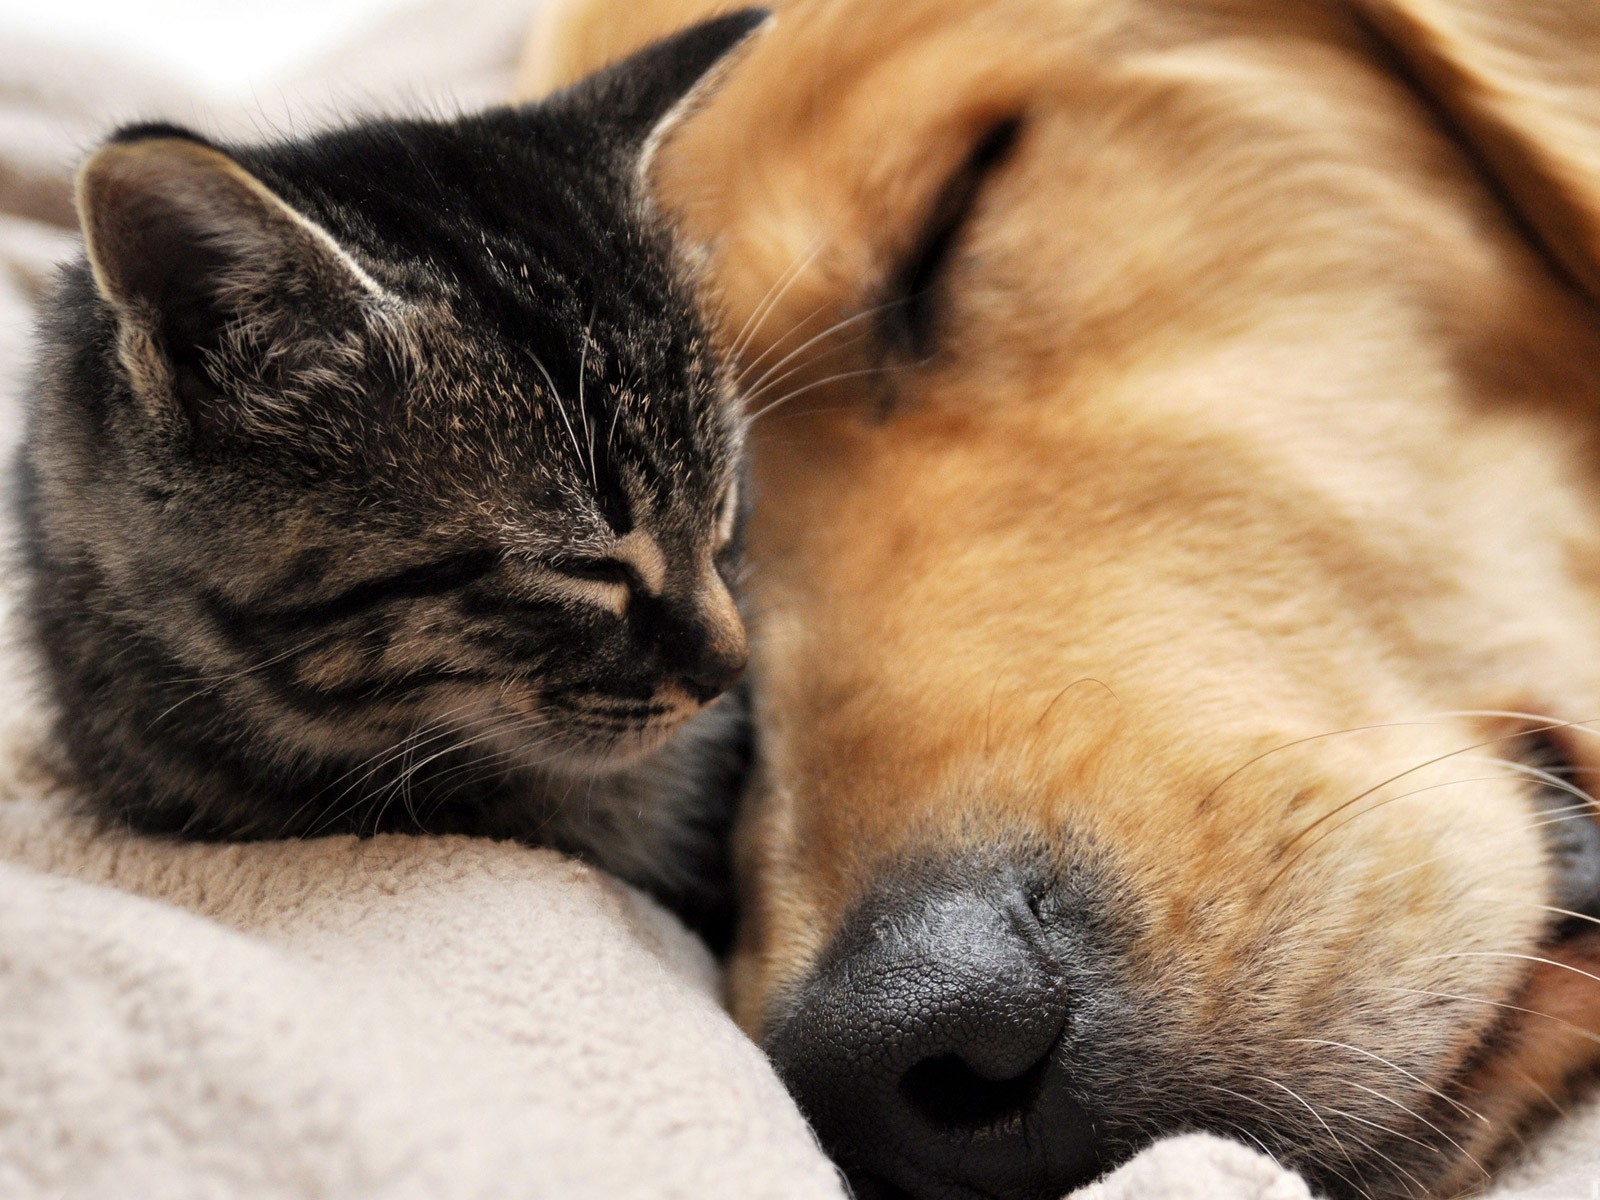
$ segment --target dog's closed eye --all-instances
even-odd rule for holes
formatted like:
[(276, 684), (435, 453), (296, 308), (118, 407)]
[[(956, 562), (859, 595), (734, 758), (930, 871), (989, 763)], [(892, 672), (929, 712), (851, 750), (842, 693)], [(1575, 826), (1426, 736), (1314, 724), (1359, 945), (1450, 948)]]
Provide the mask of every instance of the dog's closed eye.
[(890, 280), (885, 323), (885, 341), (914, 360), (926, 357), (937, 348), (939, 283), (988, 179), (1009, 157), (1023, 128), (1020, 119), (1008, 118), (990, 126), (950, 180), (941, 188), (921, 226), (922, 232), (912, 250)]

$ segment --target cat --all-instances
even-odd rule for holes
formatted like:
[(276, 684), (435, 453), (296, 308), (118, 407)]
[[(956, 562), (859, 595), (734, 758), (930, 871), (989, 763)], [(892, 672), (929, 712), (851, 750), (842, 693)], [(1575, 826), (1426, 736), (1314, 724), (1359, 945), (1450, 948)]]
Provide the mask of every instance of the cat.
[(690, 259), (646, 194), (653, 151), (768, 16), (750, 9), (691, 28), (543, 102), (446, 120), (382, 119), (276, 144), (227, 147), (170, 124), (121, 130), (80, 169), (77, 195), (86, 248), (46, 307), (18, 479), (27, 632), (38, 654), (63, 759), (90, 813), (145, 833), (232, 840), (411, 830), (510, 838), (572, 852), (648, 890), (704, 925), (725, 900), (721, 827), (746, 763), (748, 730), (734, 686), (747, 660), (744, 626), (733, 593), (740, 551), (742, 418), (726, 358), (713, 343)]

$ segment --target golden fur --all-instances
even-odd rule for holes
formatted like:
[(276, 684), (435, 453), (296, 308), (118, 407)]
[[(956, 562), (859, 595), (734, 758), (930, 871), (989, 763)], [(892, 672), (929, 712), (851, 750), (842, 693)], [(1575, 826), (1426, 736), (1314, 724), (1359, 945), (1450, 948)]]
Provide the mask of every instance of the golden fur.
[[(1091, 846), (1137, 933), (1121, 967), (1183, 1063), (1214, 1047), (1344, 1124), (1326, 1135), (1283, 1096), (1252, 1134), (1327, 1180), (1365, 1135), (1386, 1153), (1362, 1162), (1359, 1191), (1394, 1195), (1462, 1189), (1597, 1056), (1600, 954), (1586, 935), (1551, 939), (1553, 874), (1525, 775), (1497, 761), (1531, 725), (1600, 718), (1600, 531), (1594, 437), (1600, 385), (1600, 13), (1589, 5), (1465, 0), (793, 0), (725, 86), (662, 153), (657, 184), (704, 251), (758, 407), (752, 559), (763, 769), (739, 838), (747, 911), (733, 970), (734, 1009), (757, 1037), (862, 897), (901, 864), (974, 846), (1032, 846), (1068, 865)], [(984, 181), (937, 287), (934, 345), (907, 350), (881, 309), (947, 188), (987, 132), (1016, 120), (1017, 144)], [(527, 90), (543, 91), (719, 6), (695, 0), (591, 0), (562, 7), (529, 68)], [(1600, 749), (1595, 737), (1564, 729), (1559, 738), (1580, 768)]]

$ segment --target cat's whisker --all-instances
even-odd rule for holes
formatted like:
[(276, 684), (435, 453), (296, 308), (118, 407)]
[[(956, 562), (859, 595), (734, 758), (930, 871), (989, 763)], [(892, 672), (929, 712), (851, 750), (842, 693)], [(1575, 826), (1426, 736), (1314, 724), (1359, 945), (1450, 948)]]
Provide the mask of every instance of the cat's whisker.
[(768, 289), (762, 299), (753, 309), (730, 346), (729, 355), (734, 362), (741, 362), (753, 339), (758, 336), (771, 314), (787, 295), (790, 290), (826, 247), (827, 241), (819, 232), (807, 248), (797, 255)]
[(529, 357), (541, 374), (547, 386), (549, 399), (554, 406), (564, 426), (575, 454), (581, 463), (584, 458), (583, 451), (559, 389), (550, 373), (541, 360), (529, 350)]
[[(815, 364), (808, 360), (802, 360), (785, 369), (775, 377), (764, 381), (760, 387), (743, 395), (742, 400), (745, 410), (761, 407), (762, 402), (769, 394), (783, 388), (790, 380), (807, 375)], [(871, 329), (859, 329), (851, 333), (850, 337), (830, 347), (828, 353), (838, 354), (853, 347), (871, 336)], [(876, 369), (886, 369), (885, 365), (879, 364)]]
[[(485, 730), (473, 730), (473, 735), (459, 740), (419, 761), (414, 761), (398, 779), (397, 784), (408, 782), (433, 762), (452, 754), (474, 749), (478, 746), (498, 740), (513, 728), (525, 740), (529, 734), (542, 727), (548, 726), (550, 722), (534, 723), (520, 723), (510, 718), (501, 718)], [(535, 748), (542, 743), (533, 741), (486, 756), (480, 756), (479, 763), (518, 756), (528, 748)], [(444, 772), (434, 778), (434, 782), (450, 772)]]
[[(405, 754), (414, 746), (420, 747), (450, 736), (455, 731), (450, 721), (458, 714), (471, 709), (478, 702), (468, 701), (436, 715), (427, 723), (394, 743), (361, 760), (354, 766), (312, 793), (289, 815), (284, 824), (284, 832), (291, 830), (300, 814), (315, 803), (337, 804), (357, 788), (364, 786), (382, 769)], [(347, 780), (353, 780), (336, 795), (328, 800), (328, 790)], [(315, 836), (313, 832), (306, 831), (301, 837)]]
[(597, 300), (584, 330), (581, 345), (578, 384), (578, 396), (580, 411), (580, 418), (585, 428), (587, 437), (588, 459), (591, 486), (598, 489), (598, 471), (595, 453), (594, 427), (587, 411), (586, 400), (586, 386), (587, 362), (593, 338), (593, 327), (598, 308)]
[(801, 387), (783, 396), (764, 407), (751, 418), (752, 423), (766, 416), (777, 408), (813, 391), (853, 379), (881, 373), (883, 367), (870, 367), (829, 376)]
[(303, 641), (259, 662), (217, 676), (180, 678), (171, 681), (176, 684), (199, 683), (205, 685), (174, 703), (151, 719), (146, 726), (147, 733), (178, 709), (217, 690), (225, 685), (269, 669), (309, 648), (326, 637), (325, 632), (320, 631)]
[(814, 321), (828, 312), (832, 305), (831, 301), (823, 301), (791, 325), (754, 359), (748, 362), (741, 362), (735, 377), (738, 387), (743, 388), (752, 376), (761, 369), (771, 356), (783, 352), (783, 348), (793, 339), (804, 335)]
[(779, 371), (824, 340), (877, 317), (895, 307), (892, 302), (871, 307), (834, 323), (781, 358), (754, 383), (744, 389), (747, 395), (758, 396), (767, 382)]

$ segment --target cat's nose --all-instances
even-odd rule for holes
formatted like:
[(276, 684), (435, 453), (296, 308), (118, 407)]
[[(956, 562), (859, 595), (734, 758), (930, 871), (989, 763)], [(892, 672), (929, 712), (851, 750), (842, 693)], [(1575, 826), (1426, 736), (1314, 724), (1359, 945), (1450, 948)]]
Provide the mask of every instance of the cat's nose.
[(735, 641), (712, 643), (701, 653), (683, 673), (683, 684), (698, 703), (705, 704), (727, 691), (742, 675), (748, 660), (747, 646), (742, 635)]
[(692, 634), (685, 639), (679, 662), (680, 679), (684, 687), (699, 704), (708, 703), (729, 689), (743, 675), (748, 659), (748, 643), (744, 623), (731, 594), (721, 580), (702, 585)]
[(823, 1141), (850, 1176), (858, 1195), (928, 1198), (979, 1195), (1015, 1200), (1056, 1199), (1100, 1172), (1093, 1123), (1079, 1101), (1068, 1054), (1073, 1016), (1063, 969), (1022, 887), (1001, 875), (974, 882), (897, 892), (867, 905), (767, 1037), (766, 1047)]

